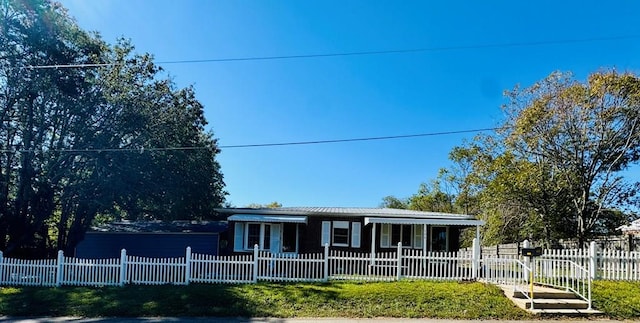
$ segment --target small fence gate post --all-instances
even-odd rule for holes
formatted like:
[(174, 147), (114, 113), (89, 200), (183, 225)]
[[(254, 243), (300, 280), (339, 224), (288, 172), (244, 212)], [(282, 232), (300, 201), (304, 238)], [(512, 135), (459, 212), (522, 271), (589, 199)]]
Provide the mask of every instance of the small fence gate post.
[[(530, 259), (529, 257), (523, 257), (524, 259), (525, 269), (523, 273), (524, 277), (524, 279), (528, 284), (529, 282), (529, 274), (530, 276), (529, 270), (531, 270), (527, 268), (531, 268), (531, 264)], [(530, 248), (530, 243), (528, 240), (524, 240), (522, 245), (523, 249), (526, 248)]]
[(398, 242), (397, 251), (397, 279), (398, 281), (401, 279), (402, 273), (402, 243), (400, 242)]
[(57, 256), (57, 264), (55, 286), (60, 288), (63, 275), (62, 276), (64, 257), (64, 252), (61, 250), (59, 250)]
[(324, 272), (324, 281), (327, 282), (329, 277), (329, 244), (327, 243), (325, 243), (324, 248), (324, 264), (323, 262), (324, 268), (323, 267)]
[(481, 256), (479, 242), (477, 238), (474, 238), (472, 244), (472, 279), (477, 279), (480, 277), (479, 272), (480, 254)]
[(589, 267), (590, 278), (592, 279), (596, 279), (597, 271), (597, 264), (598, 250), (597, 245), (595, 241), (591, 241), (589, 249)]
[(191, 248), (189, 245), (186, 249), (185, 264), (185, 284), (188, 285), (189, 285), (191, 277), (191, 259), (192, 255), (191, 252)]
[(127, 258), (126, 249), (122, 249), (121, 251), (120, 262), (120, 276), (119, 287), (123, 287), (126, 281), (126, 268), (127, 264), (126, 262)]

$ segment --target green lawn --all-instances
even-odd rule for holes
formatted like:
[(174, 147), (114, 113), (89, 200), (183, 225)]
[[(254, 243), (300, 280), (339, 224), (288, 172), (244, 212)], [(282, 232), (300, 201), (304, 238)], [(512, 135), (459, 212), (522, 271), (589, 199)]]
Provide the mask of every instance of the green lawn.
[(151, 316), (286, 317), (419, 317), (473, 319), (519, 319), (530, 318), (529, 314), (517, 308), (494, 286), (477, 283), (410, 281), (370, 283), (286, 284), (208, 285), (173, 286), (136, 286), (96, 288), (69, 287), (57, 288), (0, 288), (0, 314), (12, 316), (39, 315), (54, 316), (65, 315), (91, 317), (104, 316)]
[(603, 281), (594, 281), (592, 290), (593, 304), (595, 308), (604, 312), (610, 317), (618, 319), (640, 319), (640, 282), (625, 282)]
[[(534, 318), (530, 314), (515, 307), (497, 287), (476, 282), (471, 283), (421, 281), (403, 281), (399, 282), (369, 283), (288, 284), (261, 283), (257, 284), (235, 285), (147, 286), (137, 286), (94, 288), (74, 287), (52, 288), (33, 287), (25, 288), (0, 288), (0, 315), (17, 316), (59, 316), (64, 315), (89, 317), (138, 316), (298, 317), (416, 317), (466, 319), (496, 319), (513, 320)], [(640, 282), (623, 282), (595, 281), (593, 287), (594, 308), (604, 311), (607, 316), (618, 319), (640, 319)]]

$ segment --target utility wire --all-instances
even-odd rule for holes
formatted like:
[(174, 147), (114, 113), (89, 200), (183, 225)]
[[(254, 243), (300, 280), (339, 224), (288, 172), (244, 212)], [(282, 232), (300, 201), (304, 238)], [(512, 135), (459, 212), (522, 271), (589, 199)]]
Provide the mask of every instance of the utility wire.
[[(622, 36), (596, 37), (577, 39), (550, 40), (542, 41), (505, 43), (483, 44), (453, 46), (387, 50), (327, 53), (295, 55), (265, 56), (226, 58), (198, 59), (194, 60), (183, 60), (161, 61), (155, 63), (159, 65), (166, 64), (183, 64), (206, 63), (247, 61), (277, 60), (313, 58), (353, 56), (412, 53), (427, 52), (450, 51), (476, 49), (507, 48), (539, 46), (608, 41), (636, 39), (640, 38), (640, 35), (624, 35)], [(32, 65), (21, 68), (40, 69), (71, 68), (86, 68), (122, 65), (126, 63), (97, 63), (93, 64), (65, 64), (43, 65)]]
[[(306, 145), (322, 144), (352, 142), (367, 141), (388, 140), (406, 138), (449, 135), (453, 134), (472, 133), (486, 131), (495, 131), (507, 128), (505, 127), (496, 127), (492, 128), (486, 128), (426, 133), (389, 136), (341, 139), (327, 140), (303, 141), (273, 143), (247, 144), (235, 145), (223, 145), (215, 147), (198, 147), (194, 146), (188, 147), (183, 147), (129, 148), (99, 148), (77, 149), (55, 149), (47, 150), (53, 152), (76, 153), (101, 152), (138, 152), (142, 153), (146, 151), (183, 151), (206, 150), (218, 148), (219, 149), (248, 148), (283, 146)], [(5, 153), (12, 153), (16, 152), (25, 153), (32, 153), (36, 150), (14, 150), (2, 149), (0, 152)]]
[(488, 131), (494, 131), (504, 129), (503, 127), (498, 127), (496, 128), (488, 128), (465, 130), (452, 131), (438, 132), (392, 136), (372, 137), (359, 138), (341, 139), (329, 140), (307, 141), (277, 143), (252, 144), (219, 146), (220, 149), (239, 148), (267, 147), (278, 146), (307, 145), (316, 144), (340, 143), (347, 142), (370, 141), (397, 139), (419, 137), (436, 136), (466, 133)]

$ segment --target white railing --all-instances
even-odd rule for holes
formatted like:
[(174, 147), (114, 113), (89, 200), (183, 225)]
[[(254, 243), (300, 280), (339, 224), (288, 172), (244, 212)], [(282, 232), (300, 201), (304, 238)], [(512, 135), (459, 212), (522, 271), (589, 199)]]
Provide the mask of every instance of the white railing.
[(588, 267), (582, 266), (571, 260), (556, 259), (534, 258), (533, 263), (533, 270), (535, 283), (567, 290), (572, 292), (585, 300), (589, 302), (589, 309), (591, 309), (591, 279)]

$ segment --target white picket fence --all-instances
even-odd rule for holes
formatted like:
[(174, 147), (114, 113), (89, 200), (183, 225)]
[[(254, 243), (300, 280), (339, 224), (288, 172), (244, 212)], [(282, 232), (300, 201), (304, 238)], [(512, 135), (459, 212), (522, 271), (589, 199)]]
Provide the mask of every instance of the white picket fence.
[[(67, 257), (60, 251), (57, 259), (37, 260), (24, 260), (4, 257), (0, 251), (0, 286), (12, 285), (21, 286), (122, 286), (126, 284), (143, 284), (148, 285), (169, 284), (186, 285), (192, 283), (254, 283), (258, 281), (291, 282), (320, 282), (332, 280), (389, 281), (405, 279), (454, 280), (472, 280), (481, 279), (487, 282), (516, 285), (528, 281), (524, 275), (527, 267), (526, 260), (518, 256), (480, 257), (479, 247), (476, 242), (471, 251), (448, 252), (426, 252), (403, 248), (400, 244), (395, 251), (380, 253), (359, 253), (331, 250), (325, 245), (324, 252), (309, 254), (275, 254), (255, 248), (252, 255), (215, 256), (192, 253), (190, 247), (186, 249), (185, 257), (175, 258), (153, 258), (130, 256), (123, 249), (120, 258), (106, 259), (87, 259)], [(540, 276), (537, 280), (547, 279), (551, 285), (560, 280), (562, 275), (572, 274), (572, 278), (626, 280), (640, 280), (640, 253), (605, 250), (600, 251), (593, 245), (589, 250), (545, 250), (540, 260), (547, 264), (534, 269)]]
[(192, 253), (190, 248), (186, 249), (185, 257), (175, 258), (150, 258), (127, 255), (126, 250), (122, 250), (120, 258), (108, 259), (84, 259), (64, 256), (63, 251), (59, 252), (57, 259), (41, 260), (23, 260), (3, 257), (0, 251), (0, 285), (29, 286), (122, 286), (126, 284), (160, 285), (165, 284), (186, 285), (190, 283), (254, 283), (258, 281), (289, 282), (324, 282), (330, 280), (387, 281), (406, 279), (471, 280), (478, 278), (473, 268), (478, 259), (474, 260), (472, 252), (424, 252), (416, 250), (405, 249), (399, 244), (396, 252), (376, 253), (355, 253), (329, 249), (328, 244), (324, 249), (324, 253), (304, 254), (275, 254), (255, 248), (252, 255), (216, 256)]

